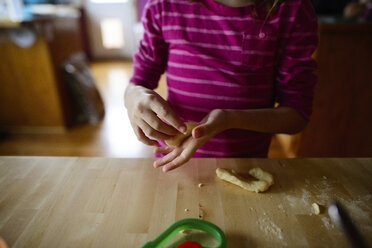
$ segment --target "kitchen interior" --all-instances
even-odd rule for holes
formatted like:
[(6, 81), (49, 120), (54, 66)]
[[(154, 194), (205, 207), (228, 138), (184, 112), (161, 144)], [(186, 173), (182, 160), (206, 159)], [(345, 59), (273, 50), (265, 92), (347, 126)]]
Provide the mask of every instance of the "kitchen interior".
[[(123, 102), (123, 94), (132, 73), (132, 59), (143, 33), (140, 18), (147, 0), (0, 0), (0, 193), (0, 234), (10, 247), (40, 247), (58, 241), (60, 246), (81, 247), (101, 246), (106, 247), (136, 247), (122, 245), (126, 242), (133, 244), (143, 244), (175, 221), (194, 211), (176, 210), (176, 217), (164, 216), (165, 220), (147, 214), (138, 222), (126, 212), (124, 216), (131, 227), (117, 226), (126, 234), (121, 236), (117, 231), (109, 232), (110, 224), (100, 215), (82, 220), (74, 214), (67, 224), (56, 216), (71, 212), (61, 209), (49, 212), (56, 222), (35, 223), (35, 209), (43, 204), (34, 190), (25, 195), (20, 194), (27, 184), (12, 189), (10, 178), (32, 180), (23, 161), (36, 169), (38, 161), (46, 171), (34, 175), (62, 181), (62, 176), (48, 174), (48, 163), (55, 163), (61, 173), (67, 173), (77, 157), (86, 163), (90, 170), (84, 171), (97, 178), (99, 169), (112, 176), (119, 170), (119, 158), (134, 173), (130, 160), (151, 167), (154, 149), (138, 141), (131, 127)], [(372, 246), (372, 189), (369, 180), (372, 174), (372, 108), (370, 102), (372, 98), (372, 7), (369, 1), (323, 1), (312, 0), (318, 15), (319, 45), (313, 56), (318, 64), (318, 81), (314, 94), (313, 114), (309, 123), (301, 133), (293, 135), (280, 134), (274, 135), (269, 152), (269, 160), (256, 160), (253, 164), (261, 163), (278, 174), (281, 167), (293, 168), (292, 175), (298, 174), (305, 181), (318, 175), (338, 185), (345, 183), (351, 187), (350, 192), (360, 192), (354, 202), (359, 201), (363, 206), (356, 205), (350, 211), (358, 222), (362, 234)], [(280, 228), (270, 222), (258, 237), (263, 247), (280, 247), (284, 246), (319, 247), (317, 242), (340, 242), (338, 247), (353, 247), (339, 236), (338, 228), (331, 228), (331, 235), (317, 240), (313, 237), (332, 224), (324, 211), (322, 219), (314, 220), (304, 214), (293, 219)], [(239, 219), (238, 215), (229, 216), (229, 220), (218, 216), (227, 206), (223, 205), (207, 219), (217, 224), (225, 230), (230, 247), (256, 247), (251, 239), (230, 232)], [(299, 234), (306, 238), (295, 240), (295, 234), (287, 238), (295, 243), (284, 243), (285, 229), (290, 227), (291, 222), (300, 223), (303, 229)], [(160, 203), (141, 186), (137, 186), (148, 199), (143, 202), (165, 209), (165, 203)], [(207, 171), (196, 167), (204, 163), (196, 159), (189, 168), (180, 170), (176, 176), (184, 170), (188, 175), (197, 169), (201, 177)], [(53, 231), (48, 237), (31, 232), (32, 223), (42, 231), (50, 224)], [(33, 210), (21, 211), (20, 205), (32, 196), (36, 197)], [(97, 198), (98, 207), (89, 204), (91, 208), (104, 213), (106, 197)], [(156, 91), (166, 99), (166, 84), (164, 74)], [(113, 167), (112, 171), (105, 165), (101, 168), (98, 162), (106, 158)], [(11, 188), (14, 196), (21, 197), (19, 203), (3, 190)], [(319, 220), (323, 226), (312, 234), (310, 225), (317, 225)], [(296, 167), (294, 161), (304, 161), (304, 171)], [(291, 183), (284, 183), (283, 189), (295, 195), (290, 189)], [(158, 184), (154, 178), (145, 183), (150, 187)], [(136, 172), (144, 180), (148, 175), (144, 170)], [(244, 168), (241, 160), (234, 161), (236, 168)], [(91, 234), (99, 230), (101, 239), (93, 238)], [(356, 185), (347, 175), (360, 180), (360, 185)], [(208, 159), (206, 167), (214, 167), (216, 163)], [(339, 194), (349, 190), (341, 187), (334, 191)], [(333, 173), (330, 168), (340, 168), (336, 178)], [(317, 161), (329, 163), (328, 168), (318, 165)], [(78, 190), (68, 186), (69, 193), (75, 194)], [(346, 166), (347, 162), (353, 164), (357, 172)], [(6, 163), (14, 164), (17, 169), (12, 171)], [(136, 203), (133, 208), (124, 208), (134, 215)], [(183, 203), (192, 199), (192, 195), (186, 195)], [(76, 217), (83, 225), (72, 224)], [(268, 161), (280, 164), (276, 169)], [(148, 225), (147, 221), (165, 223)], [(342, 162), (331, 164), (336, 157)], [(120, 214), (109, 217), (113, 222)], [(83, 207), (82, 202), (77, 201), (76, 207)], [(274, 188), (277, 196), (284, 193)], [(363, 214), (355, 215), (355, 208)], [(67, 229), (72, 226), (76, 228), (74, 232)], [(78, 235), (82, 228), (87, 232)], [(95, 186), (103, 194), (107, 192)], [(87, 192), (82, 198), (89, 199)], [(62, 203), (67, 208), (72, 205)], [(55, 203), (62, 201), (54, 198)], [(64, 163), (67, 169), (61, 169)], [(22, 227), (16, 231), (18, 224)], [(280, 219), (277, 214), (273, 218)]]

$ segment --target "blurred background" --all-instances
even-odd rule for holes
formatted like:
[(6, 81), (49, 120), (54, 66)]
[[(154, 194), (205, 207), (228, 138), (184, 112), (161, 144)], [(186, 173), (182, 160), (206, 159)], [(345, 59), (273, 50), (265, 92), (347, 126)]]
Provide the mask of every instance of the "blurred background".
[[(141, 144), (136, 138), (131, 128), (123, 102), (123, 93), (132, 72), (132, 57), (143, 34), (140, 19), (146, 0), (0, 0), (0, 155), (76, 156), (143, 157), (153, 157), (152, 148)], [(304, 131), (296, 135), (274, 135), (269, 157), (372, 157), (372, 108), (370, 102), (372, 98), (372, 46), (372, 4), (367, 0), (356, 1), (344, 0), (312, 0), (319, 18), (319, 46), (314, 56), (318, 63), (319, 82), (316, 86), (313, 115), (309, 124)], [(163, 76), (156, 92), (166, 98), (166, 84)]]

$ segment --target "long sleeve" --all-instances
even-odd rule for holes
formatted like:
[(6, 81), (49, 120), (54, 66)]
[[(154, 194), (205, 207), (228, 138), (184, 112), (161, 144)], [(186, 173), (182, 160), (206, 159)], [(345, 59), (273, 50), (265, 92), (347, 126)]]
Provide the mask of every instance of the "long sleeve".
[(130, 80), (130, 82), (143, 86), (150, 89), (155, 89), (158, 85), (159, 78), (164, 73), (167, 62), (168, 51), (168, 47), (163, 38), (161, 27), (161, 18), (155, 18), (161, 16), (161, 6), (158, 1), (149, 0), (145, 7), (143, 16), (141, 21), (144, 27), (144, 36), (140, 42), (139, 47), (133, 58), (134, 60), (133, 66), (134, 66), (133, 74)]
[(297, 11), (295, 19), (292, 26), (290, 34), (287, 38), (281, 53), (279, 62), (276, 73), (276, 101), (282, 106), (292, 107), (300, 113), (307, 119), (309, 119), (312, 112), (313, 93), (317, 78), (314, 73), (316, 69), (317, 65), (312, 56), (318, 44), (317, 23), (317, 16), (309, 0), (304, 0)]

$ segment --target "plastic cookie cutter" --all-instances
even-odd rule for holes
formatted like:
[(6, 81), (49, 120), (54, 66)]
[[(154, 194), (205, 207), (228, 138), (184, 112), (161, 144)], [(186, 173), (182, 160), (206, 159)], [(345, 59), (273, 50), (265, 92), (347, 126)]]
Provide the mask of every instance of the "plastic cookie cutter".
[(183, 219), (176, 222), (170, 226), (162, 233), (158, 237), (153, 240), (146, 243), (142, 248), (226, 248), (226, 238), (224, 233), (219, 227), (214, 224), (204, 220), (198, 219), (189, 218), (187, 219)]

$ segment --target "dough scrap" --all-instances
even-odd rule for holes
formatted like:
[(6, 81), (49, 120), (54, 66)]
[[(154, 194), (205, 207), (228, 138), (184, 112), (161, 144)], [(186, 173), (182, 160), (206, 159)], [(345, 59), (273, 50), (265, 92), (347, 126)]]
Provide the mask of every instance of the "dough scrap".
[(187, 129), (185, 133), (180, 133), (174, 137), (170, 139), (165, 140), (165, 143), (169, 146), (179, 146), (184, 140), (192, 135), (192, 129), (199, 125), (199, 123), (191, 122), (186, 122), (185, 124)]
[(217, 177), (223, 180), (224, 180), (241, 187), (246, 190), (249, 191), (258, 193), (259, 192), (263, 192), (267, 190), (270, 186), (274, 184), (274, 179), (272, 175), (270, 173), (266, 172), (259, 168), (254, 168), (249, 171), (249, 174), (254, 177), (258, 179), (257, 181), (249, 181), (240, 177), (235, 171), (227, 169), (219, 168), (217, 168), (216, 171)]
[(321, 209), (320, 205), (319, 205), (316, 203), (312, 203), (312, 209), (314, 214), (319, 215), (321, 213)]

